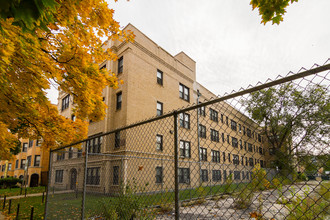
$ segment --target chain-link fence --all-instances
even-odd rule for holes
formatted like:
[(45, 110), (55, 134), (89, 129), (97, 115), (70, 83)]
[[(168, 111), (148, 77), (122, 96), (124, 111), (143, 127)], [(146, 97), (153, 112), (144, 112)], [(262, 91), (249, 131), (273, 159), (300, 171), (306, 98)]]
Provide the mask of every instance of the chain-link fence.
[(199, 93), (196, 105), (103, 134), (93, 136), (79, 143), (51, 151), (47, 200), (45, 218), (51, 219), (198, 219), (329, 219), (330, 162), (329, 157), (329, 115), (330, 109), (328, 72), (330, 63), (263, 84), (210, 100), (203, 100)]

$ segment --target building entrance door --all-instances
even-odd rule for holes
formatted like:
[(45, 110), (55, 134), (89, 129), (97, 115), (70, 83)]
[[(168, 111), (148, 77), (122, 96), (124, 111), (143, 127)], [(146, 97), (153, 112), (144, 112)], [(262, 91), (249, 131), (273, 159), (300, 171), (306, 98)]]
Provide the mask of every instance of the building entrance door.
[(71, 173), (70, 178), (70, 188), (71, 190), (75, 190), (76, 188), (77, 175), (77, 171), (76, 169), (72, 169), (70, 173)]

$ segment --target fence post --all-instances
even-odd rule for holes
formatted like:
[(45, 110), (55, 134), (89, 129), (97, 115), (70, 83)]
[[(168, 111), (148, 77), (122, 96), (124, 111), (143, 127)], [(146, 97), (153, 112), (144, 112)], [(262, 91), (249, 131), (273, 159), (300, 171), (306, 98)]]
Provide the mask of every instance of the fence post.
[(177, 126), (178, 120), (178, 115), (176, 111), (174, 111), (174, 158), (174, 165), (175, 183), (175, 219), (178, 220), (179, 220), (180, 216), (179, 215), (179, 187), (178, 168), (178, 124)]
[(20, 218), (19, 217), (19, 214), (20, 204), (18, 202), (16, 214), (16, 219)]
[(11, 200), (12, 202), (11, 198), (9, 201), (8, 214), (12, 213), (11, 212)]
[(50, 150), (49, 157), (48, 175), (47, 189), (46, 194), (46, 200), (45, 204), (44, 219), (46, 220), (47, 218), (47, 208), (48, 204), (49, 192), (48, 192), (50, 188), (49, 187), (49, 186), (51, 182), (51, 170), (52, 166), (51, 168), (52, 163), (51, 163), (53, 158), (52, 157), (52, 152), (54, 151)]
[(84, 220), (84, 212), (85, 206), (86, 190), (86, 185), (87, 175), (87, 171), (88, 155), (88, 147), (89, 147), (86, 143), (85, 154), (85, 159), (84, 170), (85, 168), (84, 173), (83, 191), (82, 206), (81, 215), (81, 219)]
[(3, 204), (3, 209), (5, 209), (6, 198), (6, 194), (4, 197)]
[(33, 220), (34, 207), (31, 207), (31, 209), (30, 220)]

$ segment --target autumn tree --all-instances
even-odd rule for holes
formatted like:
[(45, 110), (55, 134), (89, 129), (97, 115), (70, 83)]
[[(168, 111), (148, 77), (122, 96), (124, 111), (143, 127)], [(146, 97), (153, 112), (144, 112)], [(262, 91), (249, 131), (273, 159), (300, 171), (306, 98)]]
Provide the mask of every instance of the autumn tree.
[(295, 2), (298, 2), (298, 0), (251, 0), (250, 5), (252, 5), (253, 10), (257, 8), (259, 11), (260, 16), (261, 14), (261, 23), (265, 24), (268, 22), (272, 21), (272, 24), (278, 24), (283, 21), (283, 17), (286, 12), (286, 8), (291, 4)]
[[(86, 137), (87, 133), (87, 119), (99, 120), (103, 118), (106, 106), (102, 100), (102, 90), (106, 85), (116, 89), (119, 83), (115, 74), (104, 69), (99, 70), (99, 64), (105, 60), (116, 60), (118, 56), (110, 49), (103, 51), (101, 39), (132, 41), (134, 36), (131, 32), (125, 32), (120, 29), (119, 23), (113, 19), (113, 10), (108, 8), (108, 4), (102, 0), (39, 0), (33, 1), (21, 0), (8, 1), (6, 8), (1, 6), (0, 17), (0, 139), (0, 159), (10, 158), (10, 149), (14, 151), (18, 138), (27, 138), (34, 139), (43, 137), (43, 147), (48, 148), (70, 143)], [(56, 106), (52, 105), (46, 96), (46, 91), (52, 84), (56, 84), (59, 89), (69, 94), (74, 98), (75, 105), (74, 112), (77, 118), (75, 122), (65, 118), (58, 113)], [(33, 2), (37, 5), (26, 5)]]
[(325, 151), (329, 145), (330, 119), (330, 101), (328, 88), (320, 85), (310, 85), (304, 88), (291, 83), (285, 83), (275, 88), (271, 88), (251, 93), (250, 98), (243, 102), (248, 112), (251, 116), (262, 128), (263, 134), (266, 138), (270, 148), (274, 149), (275, 157), (275, 166), (284, 171), (293, 171), (295, 164), (295, 154), (303, 150), (309, 152), (320, 153)]

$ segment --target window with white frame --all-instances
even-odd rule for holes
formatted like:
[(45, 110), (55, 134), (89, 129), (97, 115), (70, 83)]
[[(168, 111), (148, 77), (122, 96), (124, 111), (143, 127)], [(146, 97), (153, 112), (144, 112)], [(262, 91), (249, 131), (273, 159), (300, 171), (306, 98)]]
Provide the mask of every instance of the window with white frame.
[(161, 151), (163, 150), (163, 136), (158, 134), (156, 136), (156, 150)]
[(179, 168), (178, 171), (179, 183), (189, 183), (190, 181), (190, 169), (188, 168)]
[(159, 85), (163, 85), (163, 72), (161, 70), (157, 69), (157, 82)]
[(211, 141), (219, 142), (219, 131), (213, 130), (215, 129), (210, 129), (211, 133), (210, 137), (211, 135)]
[(156, 168), (156, 174), (155, 178), (156, 176), (156, 181), (154, 182), (158, 183), (162, 183), (163, 181), (163, 167), (159, 167), (161, 166), (157, 167)]
[(190, 142), (188, 141), (180, 140), (180, 157), (190, 158)]
[(220, 161), (220, 152), (215, 150), (212, 150), (211, 153), (212, 158), (212, 162), (219, 163)]
[(189, 92), (189, 88), (184, 85), (180, 83), (179, 86), (179, 96), (180, 98), (189, 102), (190, 97)]
[(180, 113), (179, 118), (180, 127), (187, 128), (185, 129), (190, 129), (190, 115), (186, 113)]
[(210, 109), (210, 119), (213, 121), (218, 122), (218, 112), (215, 110), (211, 108)]

